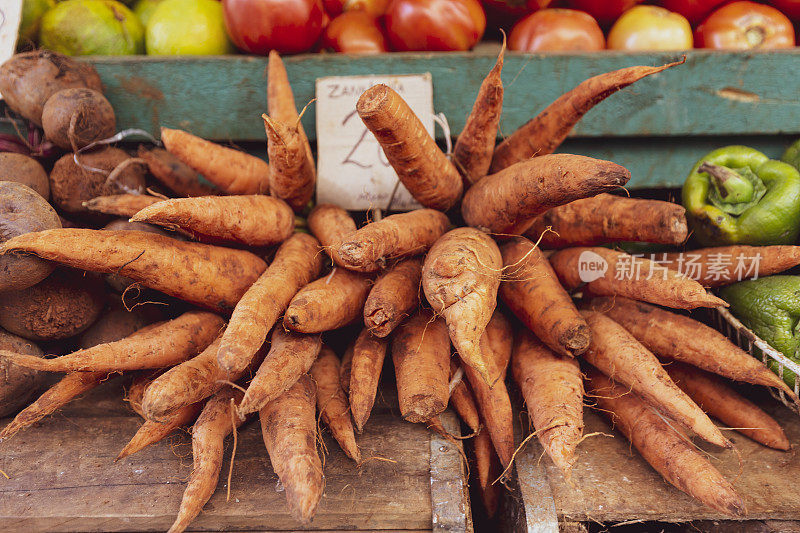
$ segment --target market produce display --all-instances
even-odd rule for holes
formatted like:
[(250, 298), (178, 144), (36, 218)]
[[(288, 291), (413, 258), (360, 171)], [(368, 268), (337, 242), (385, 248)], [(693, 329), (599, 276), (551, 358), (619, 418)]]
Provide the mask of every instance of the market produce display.
[(223, 55), (238, 51), (248, 54), (330, 52), (357, 54), (415, 51), (468, 51), (482, 40), (499, 40), (502, 32), (509, 37), (509, 50), (529, 52), (592, 52), (601, 50), (652, 51), (685, 50), (695, 48), (738, 50), (768, 50), (794, 47), (800, 12), (796, 0), (745, 1), (711, 0), (263, 0), (139, 0), (125, 3), (114, 0), (23, 0), (23, 16), (19, 31), (19, 47), (39, 46), (69, 55)]
[[(382, 387), (396, 386), (400, 417), (428, 427), (455, 443), (438, 417), (451, 405), (469, 429), (479, 491), (488, 511), (493, 513), (521, 442), (514, 439), (514, 390), (520, 390), (536, 438), (566, 480), (570, 478), (584, 436), (583, 401), (602, 412), (666, 481), (726, 516), (745, 517), (744, 499), (688, 437), (697, 437), (721, 450), (736, 446), (711, 417), (776, 451), (791, 449), (781, 425), (729, 384), (731, 380), (777, 390), (798, 406), (793, 375), (784, 380), (718, 332), (684, 311), (726, 307), (787, 357), (800, 361), (797, 324), (800, 283), (791, 270), (800, 264), (800, 177), (794, 145), (779, 162), (745, 146), (722, 147), (703, 157), (688, 174), (682, 205), (623, 196), (631, 172), (614, 162), (555, 152), (578, 121), (597, 103), (641, 79), (682, 65), (634, 66), (590, 78), (562, 96), (501, 142), (496, 141), (504, 91), (500, 79), (504, 49), (482, 85), (452, 154), (442, 149), (400, 94), (384, 84), (365, 89), (354, 108), (402, 182), (423, 208), (404, 213), (374, 213), (366, 222), (334, 204), (315, 205), (316, 155), (302, 127), (289, 79), (278, 52), (271, 51), (267, 73), (267, 113), (263, 115), (268, 161), (176, 128), (161, 128), (162, 148), (141, 144), (134, 155), (101, 139), (115, 132), (114, 114), (93, 68), (52, 51), (25, 52), (0, 67), (10, 109), (44, 127), (44, 137), (65, 151), (49, 171), (27, 156), (0, 157), (9, 179), (0, 183), (0, 220), (17, 222), (0, 242), (0, 413), (16, 416), (0, 431), (0, 445), (82, 394), (121, 374), (127, 402), (145, 420), (117, 459), (139, 453), (181, 427), (191, 426), (193, 468), (171, 532), (186, 531), (219, 485), (227, 437), (259, 415), (266, 457), (285, 490), (287, 506), (300, 526), (310, 524), (325, 489), (325, 464), (318, 448), (318, 419), (357, 468), (366, 460), (357, 444)], [(630, 254), (613, 245), (628, 242), (665, 245), (670, 253)], [(49, 371), (65, 375), (30, 404), (30, 389)], [(337, 353), (330, 339), (346, 334), (348, 348)], [(381, 374), (388, 355), (396, 382)]]

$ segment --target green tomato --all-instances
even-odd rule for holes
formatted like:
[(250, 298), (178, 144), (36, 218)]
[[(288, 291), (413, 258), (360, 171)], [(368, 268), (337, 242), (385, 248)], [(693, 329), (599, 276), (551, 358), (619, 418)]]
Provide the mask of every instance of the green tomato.
[(222, 3), (215, 0), (163, 0), (151, 15), (146, 28), (146, 45), (147, 53), (153, 55), (220, 55), (230, 53), (234, 50), (225, 30)]
[(140, 54), (144, 52), (144, 28), (131, 10), (123, 4), (114, 0), (66, 0), (47, 12), (42, 19), (39, 37), (41, 46), (66, 55), (123, 55)]

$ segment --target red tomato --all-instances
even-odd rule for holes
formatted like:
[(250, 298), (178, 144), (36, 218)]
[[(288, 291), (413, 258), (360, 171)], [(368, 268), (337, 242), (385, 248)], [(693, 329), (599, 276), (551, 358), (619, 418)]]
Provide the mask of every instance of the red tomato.
[(363, 11), (357, 10), (355, 11), (348, 11), (333, 19), (326, 29), (323, 38), (323, 47), (336, 52), (365, 54), (386, 52), (387, 50), (384, 36), (376, 18)]
[(547, 8), (554, 0), (480, 0), (488, 14), (496, 16), (500, 19), (514, 21), (537, 10)]
[(775, 7), (791, 19), (796, 21), (800, 21), (800, 0), (772, 0), (769, 4)]
[(536, 12), (519, 21), (511, 31), (508, 44), (510, 50), (525, 51), (590, 51), (601, 50), (605, 48), (605, 39), (602, 31), (597, 23), (591, 16), (584, 12), (570, 9), (545, 9)]
[(323, 28), (323, 9), (320, 0), (223, 0), (224, 20), (229, 35), (236, 46), (249, 53), (266, 55), (273, 49), (282, 54), (302, 53), (311, 49), (320, 36)]
[(795, 46), (795, 32), (791, 22), (784, 14), (772, 7), (747, 1), (739, 1), (724, 6), (711, 14), (696, 30), (696, 41), (698, 47), (718, 49), (766, 49), (789, 48)]
[(486, 18), (483, 9), (477, 0), (391, 0), (385, 17), (387, 36), (392, 48), (397, 51), (462, 51), (469, 50), (481, 39), (486, 27)]
[(609, 25), (615, 21), (621, 14), (644, 0), (570, 0), (568, 4), (572, 8), (586, 12), (593, 16), (600, 24)]
[(385, 14), (389, 4), (390, 0), (345, 0), (345, 11), (358, 10), (364, 11), (374, 17), (378, 17)]
[(693, 45), (692, 29), (687, 19), (679, 14), (671, 12), (661, 7), (648, 5), (634, 7), (624, 13), (614, 24), (608, 34), (607, 47), (611, 49), (633, 51), (670, 51), (691, 49)]
[(661, 5), (668, 10), (679, 13), (688, 19), (691, 24), (697, 24), (716, 7), (727, 0), (661, 0)]
[(346, 0), (322, 0), (323, 6), (325, 13), (331, 17), (335, 17), (341, 14), (345, 9)]

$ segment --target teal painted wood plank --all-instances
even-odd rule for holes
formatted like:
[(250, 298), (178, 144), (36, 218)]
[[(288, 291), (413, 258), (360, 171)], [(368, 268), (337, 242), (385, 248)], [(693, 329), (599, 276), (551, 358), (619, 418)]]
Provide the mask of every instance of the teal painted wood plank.
[[(687, 63), (643, 80), (604, 101), (586, 115), (574, 132), (576, 137), (600, 138), (661, 135), (665, 136), (800, 133), (800, 75), (800, 51), (729, 53), (697, 50), (688, 52)], [(265, 57), (228, 56), (195, 58), (123, 57), (99, 57), (87, 59), (96, 65), (107, 88), (107, 95), (117, 111), (119, 127), (139, 127), (155, 132), (159, 125), (183, 128), (207, 138), (225, 140), (263, 140), (264, 134), (260, 114), (266, 110)], [(319, 77), (339, 75), (390, 74), (430, 72), (433, 76), (435, 109), (447, 116), (454, 134), (461, 130), (483, 76), (495, 62), (492, 52), (475, 53), (394, 54), (362, 57), (333, 54), (321, 54), (287, 57), (285, 61), (299, 109), (314, 97), (314, 82)], [(589, 76), (626, 66), (663, 64), (679, 57), (676, 53), (640, 54), (607, 52), (577, 55), (537, 55), (509, 53), (503, 75), (506, 91), (502, 131), (508, 134), (561, 94)], [(303, 119), (308, 134), (315, 137), (313, 105)]]

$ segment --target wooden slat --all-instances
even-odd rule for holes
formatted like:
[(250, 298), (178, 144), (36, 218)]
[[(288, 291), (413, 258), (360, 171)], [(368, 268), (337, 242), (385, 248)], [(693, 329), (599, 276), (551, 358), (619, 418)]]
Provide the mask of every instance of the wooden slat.
[[(450, 442), (434, 432), (430, 440), (430, 447), (431, 499), (433, 510), (433, 531), (460, 533), (469, 533), (473, 531), (472, 515), (466, 482), (466, 474), (463, 458), (463, 445), (459, 442)], [(440, 415), (440, 419), (445, 430), (455, 435), (460, 434), (460, 425), (453, 412), (448, 411)]]
[[(142, 421), (128, 412), (121, 403), (121, 388), (118, 382), (106, 386), (114, 390), (113, 401), (103, 391), (88, 396), (38, 425), (1, 444), (0, 466), (12, 479), (0, 479), (0, 523), (3, 531), (164, 531), (172, 523), (191, 469), (191, 450), (189, 436), (180, 434), (115, 464), (114, 458)], [(360, 469), (347, 459), (333, 440), (325, 435), (328, 454), (325, 460), (326, 489), (311, 530), (428, 530), (432, 529), (430, 433), (424, 426), (405, 422), (379, 408), (358, 439), (364, 458), (383, 457), (392, 461), (368, 460)], [(294, 530), (300, 526), (287, 512), (284, 492), (270, 466), (257, 421), (240, 430), (230, 502), (225, 501), (226, 480), (221, 479), (215, 494), (192, 526), (192, 530)], [(468, 498), (462, 490), (460, 501), (451, 502), (456, 508), (468, 510)], [(85, 408), (93, 403), (106, 407), (109, 416)], [(229, 448), (222, 471), (228, 473)]]

